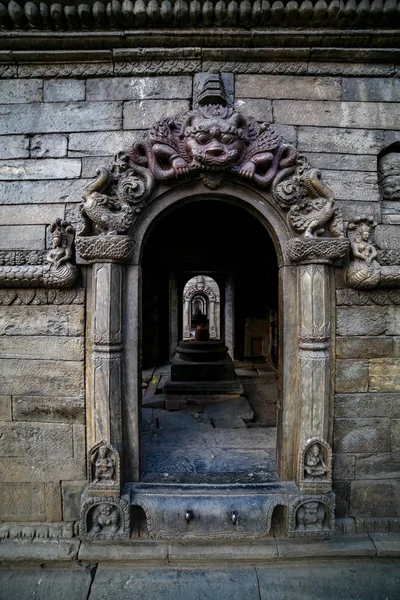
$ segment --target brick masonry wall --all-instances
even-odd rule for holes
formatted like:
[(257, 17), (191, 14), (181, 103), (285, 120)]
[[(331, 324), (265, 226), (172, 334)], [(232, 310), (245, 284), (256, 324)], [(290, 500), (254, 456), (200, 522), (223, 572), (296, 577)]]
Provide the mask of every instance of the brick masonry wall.
[[(76, 79), (11, 78), (0, 81), (0, 252), (11, 250), (44, 252), (49, 246), (48, 226), (57, 217), (65, 217), (74, 222), (84, 186), (94, 176), (97, 166), (107, 165), (115, 152), (129, 147), (133, 139), (160, 117), (188, 110), (192, 94), (192, 77), (184, 74), (177, 76), (123, 77)], [(11, 304), (0, 304), (0, 395), (0, 520), (40, 521), (77, 520), (79, 496), (85, 482), (84, 395), (83, 365), (84, 307), (81, 300), (25, 304), (18, 296)], [(377, 154), (400, 136), (400, 82), (393, 77), (335, 76), (327, 64), (325, 76), (240, 74), (235, 77), (237, 107), (246, 114), (274, 123), (279, 134), (307, 155), (311, 164), (323, 170), (324, 180), (332, 187), (345, 220), (365, 214), (373, 215), (379, 223), (375, 235), (382, 247), (400, 249), (399, 237), (395, 223), (399, 209), (393, 205), (382, 215), (377, 176)], [(347, 298), (339, 272), (337, 278), (337, 368), (334, 445), (334, 474), (339, 516), (368, 517), (399, 517), (400, 497), (400, 306), (390, 300), (386, 291), (374, 302), (371, 293), (357, 295), (357, 301)]]

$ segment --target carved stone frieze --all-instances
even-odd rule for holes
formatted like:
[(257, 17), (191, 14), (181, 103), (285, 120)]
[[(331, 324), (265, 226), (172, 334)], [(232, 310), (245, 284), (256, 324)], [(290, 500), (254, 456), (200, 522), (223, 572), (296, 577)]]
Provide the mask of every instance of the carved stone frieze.
[(333, 535), (335, 531), (335, 519), (334, 517), (335, 503), (334, 493), (323, 495), (314, 495), (298, 497), (291, 502), (289, 506), (288, 529), (288, 533), (289, 537), (323, 537), (327, 535)]
[(47, 252), (45, 250), (41, 251), (35, 250), (37, 251), (10, 250), (0, 251), (0, 267), (5, 265), (9, 266), (32, 265), (42, 265), (45, 261)]
[(73, 287), (76, 283), (78, 276), (78, 269), (71, 263), (72, 253), (72, 248), (74, 240), (74, 229), (68, 222), (61, 219), (56, 219), (50, 229), (52, 235), (53, 245), (52, 249), (46, 254), (44, 264), (35, 264), (31, 265), (27, 264), (8, 266), (0, 266), (0, 286), (9, 287), (35, 287), (66, 288)]
[(131, 522), (131, 509), (129, 501), (126, 497), (88, 497), (86, 490), (82, 496), (80, 520), (80, 537), (85, 540), (118, 540), (130, 538)]
[(292, 262), (301, 263), (332, 263), (337, 261), (346, 256), (349, 246), (349, 241), (345, 238), (316, 238), (312, 239), (294, 238), (287, 242), (286, 246), (286, 250), (288, 257)]
[(377, 305), (381, 306), (390, 305), (400, 305), (400, 291), (394, 290), (382, 290), (360, 291), (352, 289), (341, 289), (336, 291), (337, 306), (348, 306), (355, 305), (359, 306), (370, 305)]
[(27, 305), (31, 304), (33, 305), (54, 304), (58, 305), (79, 304), (84, 304), (85, 300), (85, 289), (81, 288), (69, 289), (52, 289), (40, 288), (36, 289), (28, 288), (8, 288), (4, 289), (0, 289), (0, 305), (16, 305), (23, 304)]
[(88, 477), (88, 481), (87, 492), (89, 497), (97, 497), (120, 496), (120, 461), (118, 452), (109, 444), (102, 441), (96, 444), (89, 450), (87, 463)]
[(134, 249), (134, 240), (128, 236), (122, 235), (100, 236), (78, 236), (76, 239), (76, 248), (80, 257), (88, 261), (93, 261), (106, 259), (114, 261), (123, 261), (128, 259), (132, 256)]
[(396, 266), (381, 266), (377, 259), (378, 253), (375, 247), (369, 239), (376, 225), (372, 217), (361, 216), (360, 218), (350, 222), (347, 227), (347, 232), (350, 242), (350, 260), (344, 272), (344, 280), (347, 286), (357, 289), (369, 289), (379, 287), (400, 287), (400, 265)]
[(332, 485), (332, 452), (330, 447), (325, 440), (318, 438), (312, 438), (306, 442), (301, 451), (300, 457), (299, 474), (299, 488), (301, 493), (312, 494), (320, 494), (330, 492)]
[(70, 539), (74, 537), (74, 527), (72, 522), (40, 523), (14, 523), (6, 522), (0, 524), (0, 539), (8, 540), (31, 540), (35, 539), (39, 540), (54, 539)]

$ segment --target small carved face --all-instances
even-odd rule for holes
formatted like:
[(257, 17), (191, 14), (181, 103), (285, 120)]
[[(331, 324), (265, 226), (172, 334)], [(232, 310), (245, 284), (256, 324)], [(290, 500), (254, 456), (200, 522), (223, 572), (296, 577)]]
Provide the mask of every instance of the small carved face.
[(244, 144), (240, 130), (228, 121), (208, 119), (198, 117), (193, 120), (192, 126), (186, 128), (185, 135), (185, 149), (192, 158), (194, 163), (201, 167), (216, 170), (227, 168), (235, 162), (243, 151)]
[(108, 504), (103, 504), (99, 506), (99, 511), (101, 515), (107, 516), (111, 515), (113, 509), (112, 505)]
[(378, 176), (383, 198), (389, 200), (400, 200), (400, 152), (390, 152), (381, 158), (379, 162), (379, 167)]
[(307, 514), (310, 515), (316, 515), (318, 510), (319, 503), (317, 502), (312, 502), (312, 501), (304, 504), (304, 508)]
[(108, 450), (106, 446), (101, 446), (99, 449), (99, 457), (102, 458), (106, 458)]
[(320, 452), (320, 450), (317, 444), (314, 444), (311, 448), (311, 452), (314, 457), (315, 457), (319, 456)]

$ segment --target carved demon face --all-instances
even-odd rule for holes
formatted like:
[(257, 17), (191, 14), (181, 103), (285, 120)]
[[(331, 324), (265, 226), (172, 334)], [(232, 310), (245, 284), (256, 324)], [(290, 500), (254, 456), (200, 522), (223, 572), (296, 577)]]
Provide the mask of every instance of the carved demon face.
[(243, 131), (239, 127), (241, 117), (225, 107), (217, 106), (202, 108), (191, 120), (185, 130), (184, 135), (185, 151), (192, 157), (193, 165), (210, 170), (221, 170), (229, 168), (238, 160), (244, 149), (244, 140)]

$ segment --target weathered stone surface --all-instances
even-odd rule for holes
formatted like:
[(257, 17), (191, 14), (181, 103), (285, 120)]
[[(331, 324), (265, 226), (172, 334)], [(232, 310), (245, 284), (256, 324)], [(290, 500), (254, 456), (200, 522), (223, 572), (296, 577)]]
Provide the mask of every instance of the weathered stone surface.
[(55, 336), (75, 336), (79, 337), (84, 335), (84, 307), (77, 305), (45, 305), (37, 306), (13, 305), (13, 306), (0, 306), (0, 334), (5, 335)]
[[(384, 358), (393, 356), (394, 342), (392, 337), (382, 337), (378, 336), (374, 337), (365, 336), (356, 336), (352, 337), (336, 337), (336, 356), (339, 358), (359, 359), (366, 358)], [(400, 310), (399, 312), (399, 325), (400, 323)], [(389, 309), (396, 307), (388, 307)], [(390, 317), (388, 322), (390, 325)]]
[(82, 191), (88, 181), (80, 179), (56, 181), (48, 181), (44, 180), (35, 182), (30, 181), (10, 182), (0, 182), (0, 204), (9, 204), (13, 205), (24, 204), (40, 204), (45, 199), (47, 203), (77, 203), (81, 201)]
[(126, 77), (99, 79), (88, 79), (86, 86), (86, 98), (88, 101), (121, 100), (166, 99), (181, 99), (190, 98), (192, 94), (192, 78), (187, 76), (163, 76), (159, 77)]
[(381, 206), (379, 202), (375, 201), (375, 202), (343, 200), (338, 200), (336, 204), (337, 208), (339, 208), (342, 214), (343, 220), (349, 222), (347, 221), (353, 220), (359, 218), (360, 215), (365, 214), (373, 217), (375, 221), (380, 221), (381, 217)]
[(239, 417), (231, 417), (229, 418), (212, 418), (212, 422), (215, 428), (226, 429), (235, 429), (246, 428), (245, 422)]
[(386, 330), (387, 314), (387, 308), (383, 306), (363, 306), (361, 307), (338, 307), (337, 312), (337, 335), (342, 336), (352, 336), (363, 335), (367, 336), (384, 334)]
[(44, 483), (11, 483), (2, 481), (0, 488), (0, 519), (6, 521), (45, 521)]
[(387, 418), (363, 418), (359, 419), (335, 419), (334, 428), (334, 452), (345, 453), (361, 453), (386, 452), (390, 451), (390, 420)]
[(342, 89), (343, 87), (342, 98), (344, 101), (383, 102), (400, 102), (400, 81), (395, 78), (345, 78), (342, 79)]
[(293, 99), (328, 100), (339, 100), (341, 96), (340, 78), (322, 77), (310, 77), (308, 76), (298, 77), (274, 75), (270, 76), (266, 75), (253, 75), (241, 74), (236, 76), (235, 88), (236, 96), (247, 98)]
[[(72, 79), (45, 80), (43, 90), (44, 102), (64, 102), (81, 101), (85, 100), (85, 80)], [(113, 100), (117, 98), (109, 98)]]
[(247, 544), (242, 542), (240, 545), (234, 544), (217, 544), (219, 545), (191, 544), (180, 545), (171, 544), (169, 551), (169, 560), (172, 562), (196, 562), (201, 561), (214, 563), (215, 562), (239, 560), (240, 562), (249, 561), (256, 561), (275, 560), (277, 557), (277, 544), (275, 539), (269, 538), (261, 542), (257, 541)]
[[(377, 553), (368, 535), (352, 536), (336, 536), (322, 540), (318, 539), (278, 539), (278, 557), (285, 559), (302, 559), (316, 557), (329, 557), (331, 558), (343, 556), (343, 557), (373, 555)], [(309, 587), (307, 590), (307, 579), (305, 576), (301, 583), (305, 585), (297, 588), (305, 593), (302, 599), (312, 598), (314, 594)], [(297, 594), (293, 587), (292, 592), (287, 598), (295, 598)], [(303, 568), (308, 569), (313, 568), (308, 560)], [(321, 571), (319, 571), (319, 577), (316, 573), (315, 586), (316, 580), (321, 578)], [(322, 582), (326, 591), (326, 577)], [(321, 592), (320, 597), (325, 597), (326, 592)], [(293, 574), (293, 564), (291, 564), (292, 572)]]
[(201, 430), (205, 427), (212, 428), (211, 426), (210, 419), (204, 415), (198, 415), (202, 418), (195, 418), (194, 415), (184, 412), (179, 412), (159, 411), (157, 415), (158, 419), (159, 429), (162, 430), (189, 429)]
[(393, 517), (400, 516), (400, 481), (391, 480), (386, 482), (370, 481), (355, 481), (351, 482), (350, 514), (354, 517), (362, 517), (366, 518), (371, 517)]
[(396, 336), (400, 335), (400, 306), (388, 306), (387, 334)]
[(55, 422), (78, 423), (85, 423), (85, 407), (83, 399), (76, 398), (62, 397), (57, 398), (51, 397), (36, 396), (20, 397), (17, 396), (13, 398), (13, 419), (18, 421)]
[(379, 102), (373, 103), (353, 102), (314, 101), (294, 100), (274, 100), (274, 117), (277, 122), (288, 124), (299, 125), (369, 129), (396, 129), (398, 125), (398, 116), (400, 108), (400, 104)]
[(382, 249), (400, 249), (400, 237), (398, 231), (398, 227), (394, 225), (382, 225), (384, 224), (376, 226), (374, 233), (374, 236), (377, 246)]
[(348, 154), (307, 152), (307, 157), (311, 165), (315, 168), (344, 171), (353, 171), (376, 172), (376, 158), (372, 155), (354, 155)]
[(28, 225), (24, 226), (0, 226), (0, 249), (9, 250), (13, 249), (26, 250), (40, 250), (45, 248), (45, 227), (38, 225)]
[(42, 101), (42, 96), (43, 82), (39, 79), (14, 79), (4, 80), (6, 79), (0, 81), (0, 104), (29, 103)]
[(45, 504), (46, 522), (56, 522), (62, 520), (61, 495), (61, 488), (59, 482), (50, 482), (45, 484)]
[(293, 126), (289, 125), (277, 124), (274, 123), (273, 127), (276, 132), (281, 138), (287, 142), (297, 146), (297, 128)]
[(350, 480), (354, 479), (355, 471), (355, 458), (353, 455), (345, 454), (334, 454), (332, 463), (333, 471), (333, 480)]
[(346, 418), (379, 417), (400, 418), (400, 395), (395, 393), (377, 394), (367, 393), (369, 394), (358, 394), (336, 395), (335, 400), (335, 409), (334, 413), (337, 418)]
[(235, 104), (236, 110), (242, 114), (247, 117), (254, 117), (258, 121), (267, 122), (271, 123), (273, 119), (272, 110), (272, 104), (270, 100), (260, 99), (244, 99), (238, 98)]
[(11, 396), (8, 396), (0, 395), (0, 421), (11, 421), (12, 419), (12, 411)]
[(63, 207), (53, 204), (42, 204), (40, 205), (28, 205), (22, 206), (17, 211), (13, 205), (0, 205), (0, 222), (5, 225), (25, 225), (27, 222), (29, 225), (46, 224), (50, 224), (55, 221), (56, 218), (63, 218)]
[(166, 562), (169, 554), (169, 548), (167, 544), (144, 540), (136, 540), (135, 544), (129, 543), (116, 543), (105, 545), (101, 545), (96, 543), (82, 542), (79, 552), (79, 560), (83, 561), (98, 562), (110, 562), (114, 561), (131, 563), (136, 561), (149, 563), (160, 562)]
[[(400, 419), (393, 419), (391, 422), (391, 448), (392, 452), (400, 452)], [(399, 469), (400, 471), (400, 466)]]
[(180, 113), (186, 113), (189, 109), (189, 102), (184, 100), (139, 100), (124, 103), (123, 118), (123, 129), (146, 129), (150, 127), (163, 115), (163, 117), (170, 117)]
[(43, 423), (31, 423), (13, 422), (11, 423), (5, 423), (0, 425), (0, 456), (5, 457), (20, 457), (29, 456), (33, 458), (49, 456), (53, 458), (67, 458), (73, 456), (72, 435), (72, 428), (69, 424)]
[(83, 363), (74, 361), (17, 360), (13, 359), (0, 359), (0, 387), (6, 394), (17, 395), (64, 395), (67, 391), (70, 396), (78, 396), (83, 393), (84, 385), (84, 374)]
[(369, 390), (372, 392), (395, 392), (400, 391), (400, 359), (385, 359), (373, 359), (369, 361)]
[(79, 520), (80, 512), (81, 496), (86, 484), (86, 481), (64, 481), (62, 484), (62, 501), (63, 519), (66, 521), (72, 521)]
[(62, 102), (58, 103), (30, 104), (21, 105), (11, 104), (0, 106), (0, 134), (27, 133), (35, 133), (83, 131), (114, 130), (120, 129), (121, 125), (122, 106), (120, 102), (85, 102), (75, 103)]
[(0, 463), (0, 481), (17, 482), (52, 482), (60, 480), (83, 480), (86, 476), (86, 461), (81, 459), (71, 458), (55, 459), (50, 457), (44, 459), (40, 458), (1, 458)]
[[(2, 572), (2, 588), (5, 593), (4, 598), (26, 600), (30, 597), (41, 599), (54, 598), (60, 600), (82, 600), (88, 598), (92, 577), (91, 570), (81, 567), (71, 569), (42, 569), (26, 567), (16, 575), (16, 570), (6, 570)], [(46, 542), (35, 543), (23, 542), (24, 546), (19, 546), (18, 542), (14, 542), (15, 550), (11, 548), (11, 543), (7, 544), (8, 554), (13, 556), (15, 562), (23, 562), (27, 563), (38, 562), (45, 563), (55, 561), (61, 562), (67, 560), (71, 561), (76, 558), (79, 545), (77, 540), (65, 542), (54, 542), (50, 544)]]
[(218, 403), (207, 405), (204, 408), (204, 413), (212, 419), (220, 419), (233, 418), (237, 417), (244, 420), (251, 420), (254, 416), (253, 410), (251, 408), (249, 403), (246, 398), (241, 397), (236, 399), (223, 401)]
[[(98, 131), (100, 132), (80, 133), (72, 133), (69, 135), (68, 156), (72, 157), (95, 156), (115, 155), (120, 150), (128, 149), (132, 144), (135, 137), (140, 136), (143, 132), (133, 131)], [(98, 166), (102, 166), (100, 157)]]
[(333, 152), (355, 154), (368, 154), (377, 155), (383, 146), (384, 140), (384, 134), (382, 131), (349, 129), (337, 129), (333, 128), (329, 129), (329, 135), (326, 135), (327, 130), (316, 127), (298, 127), (298, 148), (300, 151), (325, 152)]
[(20, 135), (22, 136), (6, 136), (2, 137), (0, 145), (0, 159), (8, 159), (25, 158), (29, 157), (29, 138), (26, 136)]
[(70, 361), (83, 360), (84, 356), (84, 342), (83, 338), (72, 337), (34, 336), (0, 336), (0, 353), (3, 358), (29, 358), (36, 359), (65, 360)]
[(324, 170), (324, 181), (328, 182), (329, 187), (333, 190), (336, 199), (339, 200), (368, 201), (380, 201), (380, 193), (378, 187), (377, 177), (376, 173), (366, 173), (355, 171), (346, 171)]
[(355, 473), (355, 479), (360, 480), (372, 480), (400, 479), (400, 454), (392, 452), (393, 453), (381, 453), (373, 455), (361, 456), (356, 456)]
[(400, 536), (395, 533), (371, 533), (370, 536), (374, 544), (377, 549), (377, 555), (381, 557), (388, 556), (400, 556)]
[(364, 360), (336, 360), (336, 383), (335, 388), (338, 393), (360, 392), (364, 392), (368, 391), (368, 361)]
[(86, 430), (84, 425), (80, 424), (73, 424), (73, 454), (75, 458), (80, 458), (84, 460), (86, 456)]
[(16, 180), (39, 179), (68, 179), (80, 177), (81, 172), (81, 161), (78, 159), (57, 159), (50, 158), (41, 160), (9, 160), (0, 162), (0, 180)]
[(88, 178), (92, 178), (96, 177), (97, 171), (100, 166), (109, 166), (112, 162), (112, 156), (104, 156), (100, 157), (86, 157), (82, 159), (82, 177)]
[(350, 481), (333, 481), (332, 485), (332, 489), (335, 494), (336, 498), (335, 503), (335, 517), (340, 518), (347, 518), (349, 515), (350, 489)]
[(30, 152), (31, 158), (54, 158), (65, 157), (67, 154), (67, 150), (68, 140), (66, 135), (58, 134), (44, 134), (42, 135), (36, 135), (31, 138), (30, 147)]

